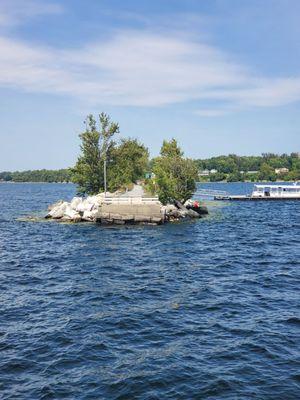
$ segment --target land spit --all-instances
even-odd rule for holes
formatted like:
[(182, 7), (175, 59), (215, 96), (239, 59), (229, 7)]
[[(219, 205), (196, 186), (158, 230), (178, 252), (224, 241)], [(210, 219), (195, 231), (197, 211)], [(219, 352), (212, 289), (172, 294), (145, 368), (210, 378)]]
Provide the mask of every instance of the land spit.
[(103, 224), (132, 224), (155, 225), (162, 224), (169, 221), (175, 221), (194, 218), (199, 218), (203, 215), (208, 213), (207, 208), (192, 200), (187, 201), (184, 205), (178, 202), (172, 204), (164, 205), (155, 197), (151, 198), (147, 197), (124, 197), (117, 194), (107, 194), (101, 193), (94, 196), (89, 196), (85, 198), (79, 197), (75, 197), (69, 202), (61, 200), (56, 203), (49, 206), (47, 215), (44, 217), (66, 222), (95, 222)]

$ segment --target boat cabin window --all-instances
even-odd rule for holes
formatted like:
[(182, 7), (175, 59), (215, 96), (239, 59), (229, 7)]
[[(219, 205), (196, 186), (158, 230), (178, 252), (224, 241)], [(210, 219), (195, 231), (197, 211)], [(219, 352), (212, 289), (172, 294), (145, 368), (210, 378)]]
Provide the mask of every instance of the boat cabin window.
[(283, 193), (287, 193), (296, 194), (300, 193), (300, 186), (289, 186), (291, 187), (284, 186), (286, 187), (279, 186), (273, 185), (275, 186), (256, 186), (255, 184), (255, 188), (254, 190), (262, 195), (267, 197), (268, 196), (280, 195), (280, 197)]

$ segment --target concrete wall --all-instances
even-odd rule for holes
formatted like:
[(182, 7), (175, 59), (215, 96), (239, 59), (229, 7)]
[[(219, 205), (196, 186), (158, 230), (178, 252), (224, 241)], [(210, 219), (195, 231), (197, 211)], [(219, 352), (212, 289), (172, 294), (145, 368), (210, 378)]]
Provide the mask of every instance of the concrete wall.
[(161, 205), (156, 203), (150, 203), (148, 204), (103, 204), (99, 214), (99, 218), (108, 220), (109, 221), (114, 220), (112, 221), (118, 220), (122, 221), (147, 222), (160, 223), (164, 221), (164, 216), (161, 211)]

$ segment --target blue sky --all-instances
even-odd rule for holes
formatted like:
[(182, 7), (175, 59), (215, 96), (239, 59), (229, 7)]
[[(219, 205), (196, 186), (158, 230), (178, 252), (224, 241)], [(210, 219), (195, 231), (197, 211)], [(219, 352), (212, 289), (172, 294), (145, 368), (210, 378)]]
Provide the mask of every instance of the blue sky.
[(187, 156), (201, 158), (230, 153), (247, 155), (270, 151), (280, 153), (300, 150), (300, 0), (107, 0), (0, 0), (0, 104), (1, 110), (0, 151), (0, 170), (16, 170), (40, 168), (59, 168), (73, 165), (79, 153), (79, 135), (86, 114), (104, 111), (120, 124), (122, 136), (136, 137), (148, 146), (153, 156), (157, 154), (163, 139), (174, 137), (178, 139)]

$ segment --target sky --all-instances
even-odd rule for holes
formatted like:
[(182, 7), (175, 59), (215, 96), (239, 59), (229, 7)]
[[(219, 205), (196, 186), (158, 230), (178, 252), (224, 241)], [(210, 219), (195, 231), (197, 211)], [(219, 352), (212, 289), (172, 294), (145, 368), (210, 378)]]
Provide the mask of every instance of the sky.
[(224, 154), (257, 155), (263, 152), (286, 153), (300, 150), (300, 0), (57, 0), (0, 0), (0, 171), (48, 168), (54, 169), (72, 166), (78, 157), (80, 141), (78, 136), (84, 128), (86, 114), (105, 112), (120, 125), (120, 137), (131, 137), (139, 139), (149, 148), (151, 156), (156, 156), (164, 139), (177, 138), (187, 157), (204, 158)]

